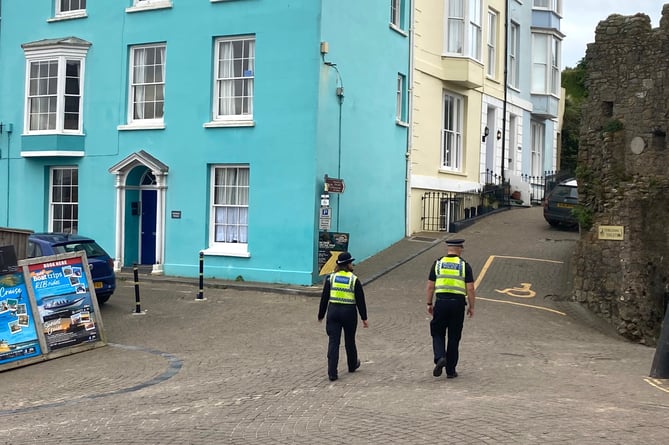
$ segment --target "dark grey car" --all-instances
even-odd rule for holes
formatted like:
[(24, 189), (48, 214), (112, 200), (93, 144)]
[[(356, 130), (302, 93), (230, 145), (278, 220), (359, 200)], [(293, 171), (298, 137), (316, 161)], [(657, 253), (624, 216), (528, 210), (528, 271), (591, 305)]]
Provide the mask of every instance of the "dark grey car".
[(578, 201), (578, 196), (577, 181), (574, 179), (569, 179), (561, 182), (552, 189), (544, 200), (543, 214), (546, 221), (552, 226), (556, 227), (560, 226), (573, 228), (578, 226), (578, 220), (572, 211), (577, 207)]
[(104, 249), (96, 243), (93, 239), (75, 234), (61, 233), (34, 233), (29, 236), (27, 250), (27, 258), (39, 257), (83, 250), (86, 253), (98, 303), (102, 305), (108, 300), (115, 291), (116, 281), (113, 261)]

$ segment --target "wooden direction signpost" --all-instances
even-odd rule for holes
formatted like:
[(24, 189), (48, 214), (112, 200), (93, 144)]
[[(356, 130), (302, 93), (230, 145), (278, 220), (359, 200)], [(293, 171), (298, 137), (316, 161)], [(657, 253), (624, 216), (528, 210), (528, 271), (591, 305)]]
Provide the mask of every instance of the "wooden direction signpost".
[(330, 178), (326, 174), (324, 179), (325, 185), (325, 191), (332, 193), (344, 193), (345, 185), (343, 179), (335, 178)]

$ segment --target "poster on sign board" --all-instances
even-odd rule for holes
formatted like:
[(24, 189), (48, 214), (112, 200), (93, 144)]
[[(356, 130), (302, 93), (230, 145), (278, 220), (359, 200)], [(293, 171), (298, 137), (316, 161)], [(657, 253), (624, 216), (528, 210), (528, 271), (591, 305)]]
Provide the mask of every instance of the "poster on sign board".
[(34, 299), (47, 353), (66, 348), (93, 346), (104, 341), (101, 319), (85, 252), (79, 251), (24, 261), (24, 270), (27, 274), (26, 283), (29, 291)]
[(332, 273), (334, 270), (338, 256), (341, 253), (348, 250), (349, 240), (349, 233), (331, 232), (323, 231), (319, 233), (318, 260), (319, 275), (326, 275)]
[(92, 282), (84, 251), (41, 258), (37, 261), (27, 265), (29, 279), (27, 283), (34, 296), (43, 334), (48, 352), (60, 349), (102, 341), (101, 332), (101, 325), (95, 292), (91, 287)]
[(0, 274), (0, 365), (42, 355), (37, 332), (37, 326), (33, 314), (33, 309), (25, 283), (23, 272)]
[(6, 370), (107, 345), (106, 344), (102, 321), (85, 252), (78, 251), (50, 256), (20, 260), (18, 264), (19, 269), (16, 273), (0, 275), (0, 359), (0, 371)]

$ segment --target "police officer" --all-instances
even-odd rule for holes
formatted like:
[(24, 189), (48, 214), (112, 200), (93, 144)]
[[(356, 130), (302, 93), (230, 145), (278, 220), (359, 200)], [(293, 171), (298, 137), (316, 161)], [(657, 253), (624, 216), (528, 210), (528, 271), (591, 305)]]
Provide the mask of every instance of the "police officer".
[[(459, 375), (456, 371), (459, 355), (458, 350), (462, 332), (466, 308), (467, 315), (471, 318), (474, 314), (475, 294), (473, 274), (471, 266), (460, 257), (464, 246), (464, 239), (446, 240), (447, 248), (447, 255), (434, 262), (430, 270), (427, 285), (427, 310), (433, 317), (430, 323), (435, 366), (433, 372), (434, 377), (441, 377), (442, 369), (446, 370), (447, 378), (454, 378)], [(446, 345), (446, 334), (448, 341)]]
[(327, 313), (326, 332), (329, 338), (327, 355), (328, 361), (328, 374), (330, 382), (338, 379), (338, 365), (340, 344), (342, 328), (344, 332), (345, 347), (349, 372), (355, 372), (360, 366), (355, 340), (358, 311), (364, 328), (368, 327), (366, 303), (362, 283), (352, 272), (354, 259), (349, 252), (343, 252), (337, 258), (335, 271), (325, 281), (319, 306), (318, 319), (320, 323)]

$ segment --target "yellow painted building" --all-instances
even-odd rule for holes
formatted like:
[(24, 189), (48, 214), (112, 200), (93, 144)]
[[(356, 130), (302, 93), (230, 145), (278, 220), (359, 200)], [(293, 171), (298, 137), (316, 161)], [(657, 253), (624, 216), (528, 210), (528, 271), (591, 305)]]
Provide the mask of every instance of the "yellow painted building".
[(408, 232), (448, 230), (449, 214), (457, 212), (470, 211), (470, 204), (456, 199), (452, 193), (479, 189), (485, 182), (486, 156), (491, 157), (493, 167), (501, 143), (504, 62), (504, 0), (415, 0), (412, 101), (410, 151), (410, 182), (408, 218)]

